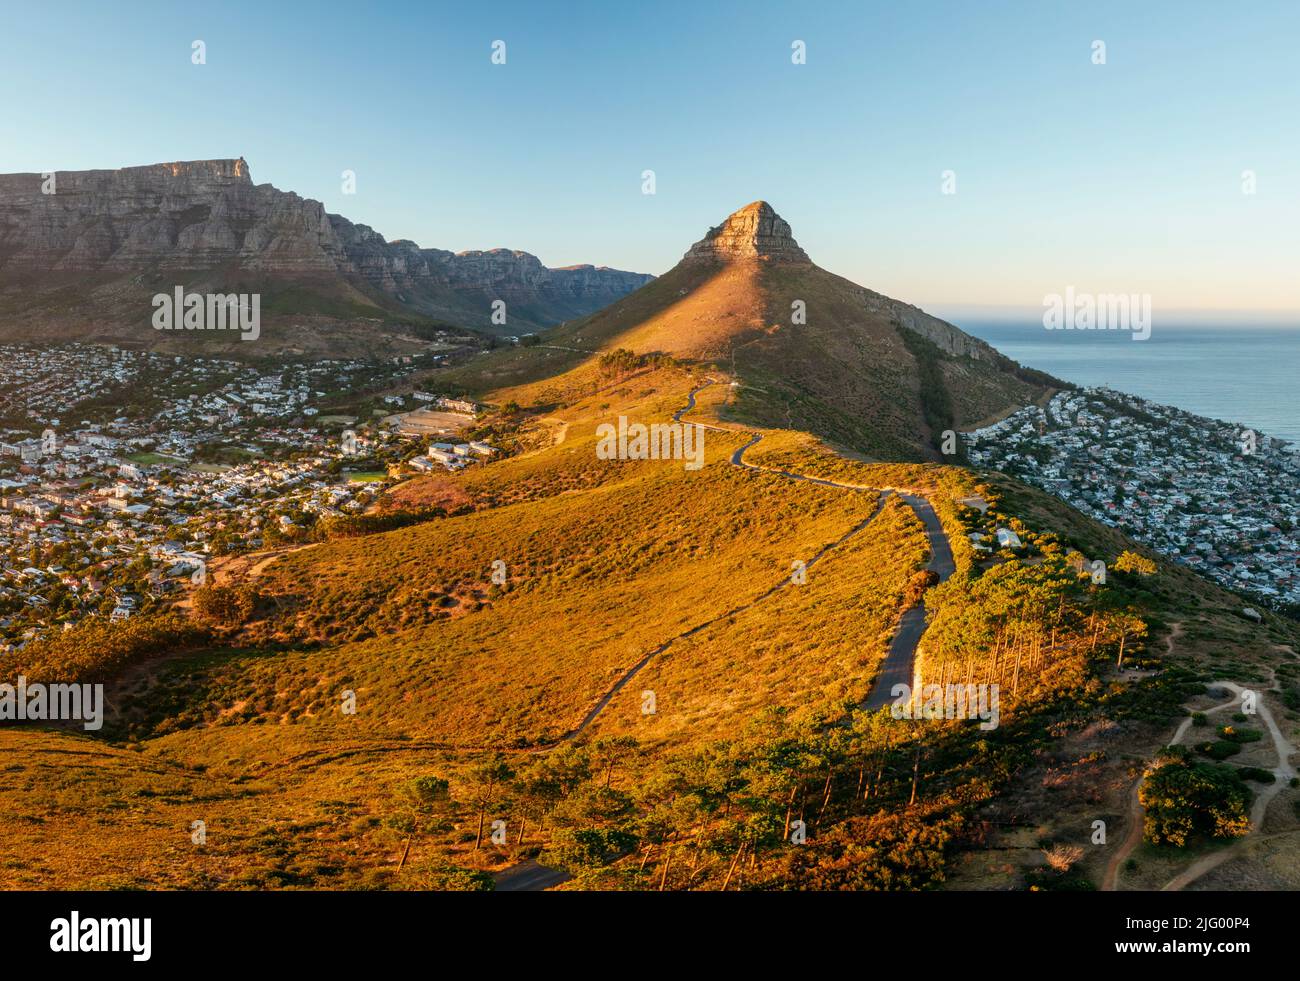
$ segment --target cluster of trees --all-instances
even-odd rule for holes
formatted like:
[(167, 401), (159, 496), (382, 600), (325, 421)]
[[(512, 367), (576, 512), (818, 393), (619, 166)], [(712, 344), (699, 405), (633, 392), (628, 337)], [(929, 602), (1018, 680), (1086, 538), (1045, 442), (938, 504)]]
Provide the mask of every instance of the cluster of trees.
[(894, 720), (887, 712), (853, 712), (845, 724), (794, 723), (784, 710), (772, 709), (742, 736), (669, 757), (648, 758), (633, 737), (602, 738), (585, 745), (563, 744), (548, 753), (488, 756), (449, 774), (421, 776), (404, 787), (390, 824), (410, 840), (446, 848), (459, 827), (461, 851), (543, 845), (542, 862), (567, 869), (587, 887), (640, 889), (923, 888), (942, 881), (948, 849), (965, 833), (966, 805), (989, 796), (984, 775), (957, 787), (943, 772), (944, 740), (961, 733)]
[(199, 646), (210, 638), (208, 632), (187, 618), (175, 613), (144, 615), (118, 622), (88, 618), (71, 629), (33, 643), (4, 659), (4, 680), (12, 682), (21, 674), (31, 682), (56, 683), (92, 683), (106, 681), (128, 666), (161, 654)]
[(1117, 559), (1112, 568), (1116, 571), (1138, 575), (1155, 575), (1158, 570), (1156, 563), (1152, 560), (1125, 549)]
[(468, 505), (449, 511), (445, 508), (435, 506), (357, 514), (343, 514), (326, 516), (316, 523), (313, 540), (321, 541), (356, 537), (384, 532), (452, 515), (466, 513), (473, 508)]
[(243, 625), (252, 614), (256, 604), (256, 595), (251, 585), (244, 583), (219, 586), (214, 584), (204, 585), (192, 593), (193, 610), (200, 620), (216, 627), (233, 628)]
[(1078, 572), (1062, 546), (1046, 543), (1040, 563), (1007, 562), (996, 565), (977, 576), (956, 576), (932, 591), (926, 602), (936, 610), (923, 641), (922, 666), (926, 683), (998, 684), (1004, 701), (1013, 703), (1039, 692), (1057, 692), (1082, 685), (1088, 677), (1090, 658), (1103, 652), (1114, 655), (1120, 668), (1148, 633), (1147, 624), (1125, 600), (1124, 592), (1093, 581), (1091, 574)]
[(267, 521), (262, 530), (262, 545), (266, 548), (367, 536), (414, 525), (441, 518), (460, 515), (475, 510), (471, 504), (466, 504), (455, 507), (429, 506), (410, 507), (370, 512), (326, 515), (317, 519), (312, 513), (299, 510), (287, 514), (294, 523), (282, 529), (276, 521)]
[(620, 348), (601, 355), (598, 361), (598, 365), (601, 376), (606, 379), (615, 379), (643, 368), (656, 368), (675, 367), (678, 363), (672, 356), (659, 352), (639, 355), (629, 350)]
[(1139, 791), (1140, 802), (1145, 809), (1144, 836), (1148, 842), (1183, 847), (1197, 834), (1213, 838), (1231, 838), (1244, 836), (1250, 832), (1249, 810), (1254, 794), (1244, 783), (1241, 772), (1230, 765), (1194, 761), (1183, 747), (1171, 747), (1154, 762)]

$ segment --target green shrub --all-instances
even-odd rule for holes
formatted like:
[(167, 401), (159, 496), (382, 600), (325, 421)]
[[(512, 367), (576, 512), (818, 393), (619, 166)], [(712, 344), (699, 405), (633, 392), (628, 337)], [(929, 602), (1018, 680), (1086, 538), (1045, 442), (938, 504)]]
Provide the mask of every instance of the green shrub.
[(84, 620), (72, 629), (32, 643), (22, 650), (6, 657), (1, 677), (12, 682), (21, 674), (30, 682), (57, 683), (92, 683), (106, 681), (128, 666), (161, 654), (197, 647), (210, 639), (209, 633), (178, 613), (145, 615), (118, 622), (95, 618)]
[(447, 863), (441, 863), (417, 870), (416, 875), (424, 888), (435, 891), (492, 891), (495, 887), (495, 881), (492, 875), (483, 871), (463, 868)]
[(1158, 767), (1147, 775), (1139, 792), (1139, 799), (1145, 810), (1144, 837), (1149, 843), (1185, 846), (1193, 835), (1199, 834), (1211, 837), (1238, 837), (1248, 834), (1250, 829), (1249, 808), (1253, 795), (1233, 767), (1189, 761), (1185, 758), (1163, 756)]
[(228, 586), (206, 585), (195, 590), (192, 598), (194, 612), (200, 621), (219, 627), (234, 628), (245, 623), (254, 610), (256, 597), (250, 585), (241, 584)]
[(1251, 780), (1262, 783), (1271, 784), (1275, 782), (1276, 778), (1273, 772), (1259, 767), (1244, 767), (1239, 769), (1239, 776), (1244, 780)]
[(1260, 741), (1263, 736), (1262, 731), (1253, 729), (1237, 729), (1231, 726), (1226, 726), (1219, 729), (1219, 735), (1221, 739), (1239, 743), (1250, 743)]
[(1196, 747), (1197, 751), (1216, 760), (1223, 760), (1240, 752), (1242, 748), (1241, 744), (1233, 741), (1224, 740), (1201, 743)]

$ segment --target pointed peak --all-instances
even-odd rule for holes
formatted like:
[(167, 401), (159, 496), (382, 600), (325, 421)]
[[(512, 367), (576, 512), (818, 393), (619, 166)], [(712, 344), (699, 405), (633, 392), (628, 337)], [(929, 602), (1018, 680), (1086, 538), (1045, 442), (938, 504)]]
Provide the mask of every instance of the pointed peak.
[(732, 213), (721, 225), (710, 229), (705, 238), (694, 244), (684, 258), (688, 260), (719, 260), (758, 259), (769, 261), (810, 263), (810, 259), (793, 238), (790, 227), (765, 200), (757, 200)]

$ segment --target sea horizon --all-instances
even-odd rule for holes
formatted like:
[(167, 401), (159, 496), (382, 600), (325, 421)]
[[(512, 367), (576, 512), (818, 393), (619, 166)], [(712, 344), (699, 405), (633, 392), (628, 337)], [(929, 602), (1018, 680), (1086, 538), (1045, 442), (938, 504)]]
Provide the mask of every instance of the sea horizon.
[(1140, 342), (1124, 331), (1048, 331), (1038, 322), (970, 319), (955, 321), (958, 326), (1020, 363), (1081, 386), (1104, 386), (1219, 421), (1236, 424), (1290, 442), (1293, 452), (1300, 443), (1300, 415), (1295, 408), (1294, 384), (1300, 361), (1300, 325), (1214, 325), (1206, 323), (1155, 325), (1149, 338)]

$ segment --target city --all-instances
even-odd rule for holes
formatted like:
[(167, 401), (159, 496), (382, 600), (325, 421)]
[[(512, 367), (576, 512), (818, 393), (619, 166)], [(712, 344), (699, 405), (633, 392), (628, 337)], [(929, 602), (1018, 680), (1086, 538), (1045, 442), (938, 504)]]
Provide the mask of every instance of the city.
[[(0, 651), (10, 652), (53, 630), (67, 630), (89, 615), (125, 620), (203, 581), (210, 558), (308, 539), (317, 520), (366, 511), (397, 474), (459, 469), (496, 454), (489, 443), (440, 441), (437, 434), (474, 426), (474, 403), (411, 390), (410, 378), (421, 368), (435, 368), (447, 354), (400, 358), (393, 364), (334, 359), (270, 371), (219, 359), (167, 356), (82, 344), (71, 344), (39, 350), (14, 346), (3, 350), (10, 378), (0, 397)], [(449, 410), (431, 416), (442, 427), (420, 424), (431, 402)]]

